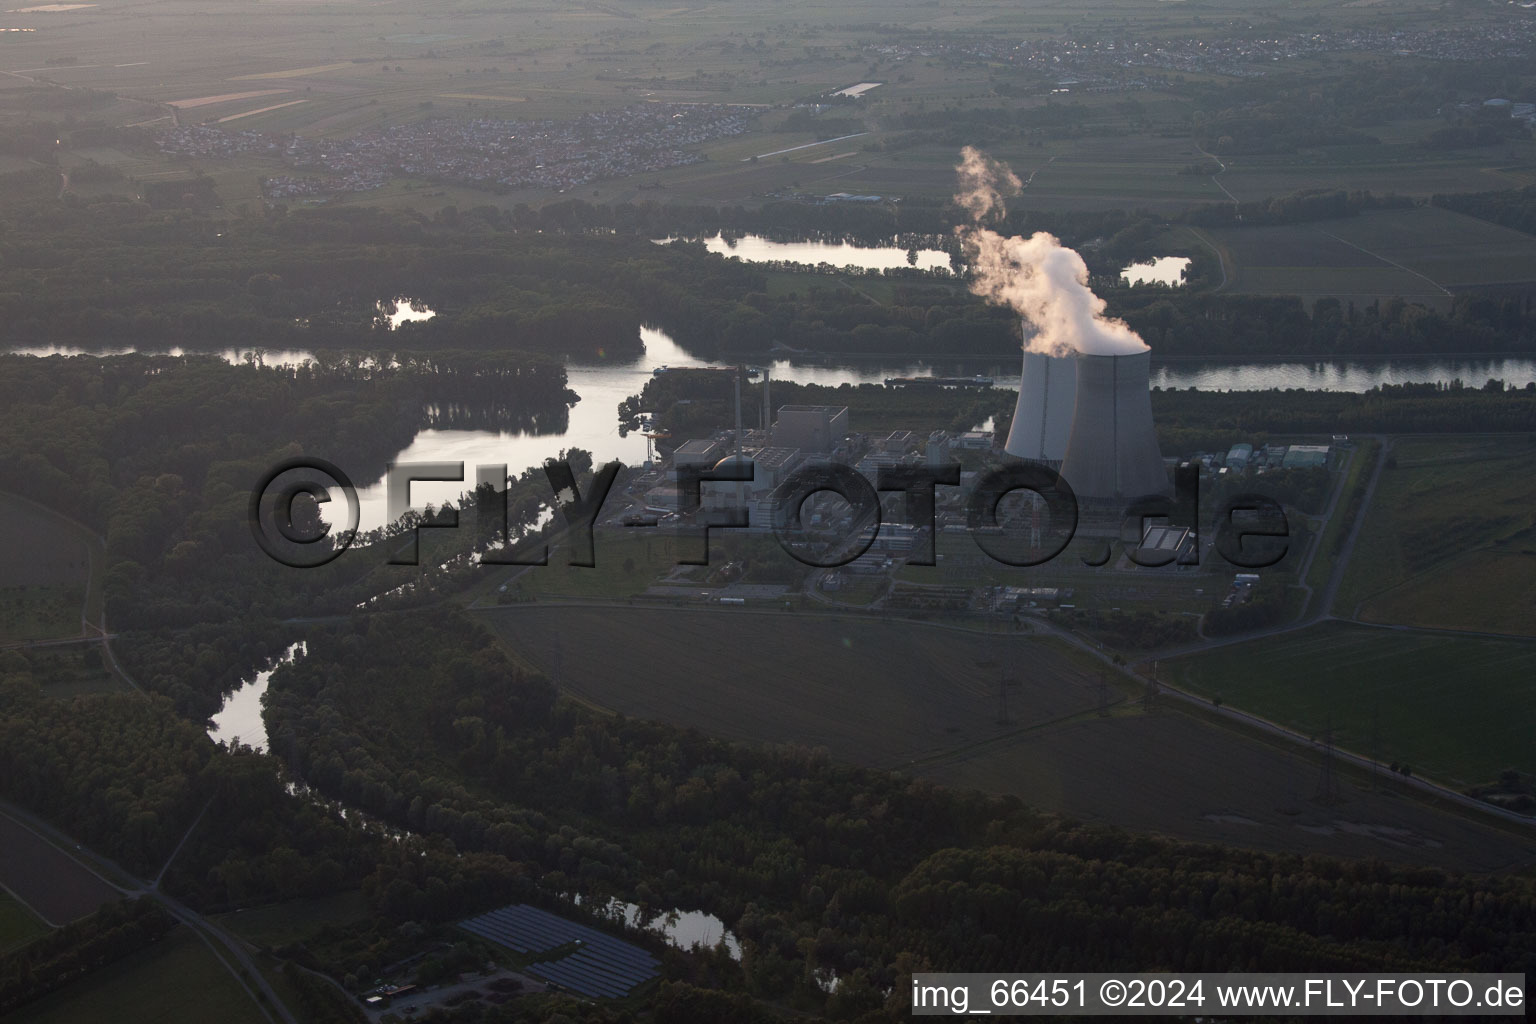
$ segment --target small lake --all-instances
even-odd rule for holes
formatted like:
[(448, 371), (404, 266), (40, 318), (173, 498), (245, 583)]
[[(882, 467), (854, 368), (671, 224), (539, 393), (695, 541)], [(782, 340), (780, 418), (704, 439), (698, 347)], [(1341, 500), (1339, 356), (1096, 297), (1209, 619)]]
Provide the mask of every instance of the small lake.
[(425, 303), (416, 299), (405, 297), (398, 297), (392, 300), (381, 300), (377, 305), (377, 323), (393, 331), (408, 322), (418, 322), (432, 319), (437, 314)]
[(261, 698), (267, 690), (272, 674), (279, 665), (289, 663), (306, 652), (304, 641), (300, 641), (290, 646), (272, 669), (259, 672), (226, 696), (223, 707), (213, 716), (208, 735), (217, 743), (233, 744), (236, 740), (259, 751), (268, 749), (268, 739), (263, 719)]
[(1183, 274), (1192, 261), (1187, 257), (1163, 256), (1148, 261), (1133, 263), (1122, 269), (1121, 278), (1128, 285), (1155, 284), (1176, 287), (1184, 285)]
[[(627, 927), (652, 931), (665, 937), (672, 946), (684, 950), (689, 950), (696, 945), (708, 949), (713, 948), (723, 939), (733, 959), (740, 960), (742, 955), (740, 942), (718, 917), (701, 911), (686, 911), (675, 909), (647, 914), (636, 904), (621, 901), (615, 898), (608, 900), (598, 912), (599, 916), (624, 923)], [(582, 906), (582, 894), (577, 893), (570, 896), (573, 905)]]
[[(701, 239), (709, 252), (751, 263), (788, 263), (813, 267), (825, 264), (840, 268), (853, 267), (865, 270), (913, 268), (952, 274), (950, 255), (945, 251), (929, 248), (909, 250), (898, 245), (876, 246), (858, 246), (850, 243), (811, 241), (781, 242), (751, 234), (730, 238), (718, 234)], [(657, 240), (660, 245), (675, 240), (670, 238)]]

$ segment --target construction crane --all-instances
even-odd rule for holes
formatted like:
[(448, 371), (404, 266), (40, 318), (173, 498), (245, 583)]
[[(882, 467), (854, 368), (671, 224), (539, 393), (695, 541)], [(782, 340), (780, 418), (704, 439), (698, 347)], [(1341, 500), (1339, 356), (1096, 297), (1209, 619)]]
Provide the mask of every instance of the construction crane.
[(657, 455), (655, 445), (656, 441), (670, 438), (672, 433), (665, 431), (649, 430), (643, 433), (647, 440), (647, 464), (653, 464), (657, 459)]

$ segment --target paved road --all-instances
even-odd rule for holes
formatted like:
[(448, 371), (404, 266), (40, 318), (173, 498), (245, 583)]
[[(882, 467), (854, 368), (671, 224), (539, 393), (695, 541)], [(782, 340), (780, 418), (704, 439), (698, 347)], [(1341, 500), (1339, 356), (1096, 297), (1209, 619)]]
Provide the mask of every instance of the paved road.
[[(159, 877), (152, 881), (139, 879), (110, 859), (78, 843), (36, 815), (7, 801), (0, 801), (0, 814), (23, 826), (32, 834), (78, 864), (98, 880), (124, 897), (154, 899), (202, 940), (272, 1024), (300, 1024), (263, 976), (251, 955), (253, 949), (244, 941), (157, 888)], [(172, 855), (172, 860), (186, 840), (185, 834)], [(170, 861), (158, 873), (164, 875)]]

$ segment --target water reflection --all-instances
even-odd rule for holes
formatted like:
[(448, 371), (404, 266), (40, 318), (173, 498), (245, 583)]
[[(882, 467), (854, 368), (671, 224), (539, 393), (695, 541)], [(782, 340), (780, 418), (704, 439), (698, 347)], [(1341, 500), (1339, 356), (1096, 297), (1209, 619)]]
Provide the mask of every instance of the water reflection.
[[(610, 898), (598, 912), (598, 916), (622, 923), (629, 928), (653, 931), (665, 937), (672, 946), (686, 951), (696, 946), (708, 949), (713, 948), (723, 940), (733, 959), (740, 960), (742, 955), (740, 942), (718, 917), (701, 911), (685, 911), (676, 909), (646, 913), (639, 905)], [(576, 906), (582, 906), (582, 895), (577, 893), (569, 897)]]
[(378, 315), (375, 322), (380, 326), (393, 330), (398, 328), (401, 324), (409, 322), (423, 322), (431, 319), (437, 314), (424, 301), (406, 297), (397, 297), (391, 300), (380, 300), (377, 304)]
[(1481, 387), (1488, 379), (1503, 379), (1509, 386), (1522, 387), (1536, 380), (1536, 360), (1528, 357), (1474, 359), (1429, 357), (1388, 360), (1281, 360), (1258, 362), (1218, 362), (1196, 361), (1156, 364), (1155, 357), (1150, 381), (1154, 387), (1244, 391), (1295, 388), (1349, 392), (1363, 392), (1379, 386), (1429, 382), (1447, 384), (1458, 380), (1471, 387)]
[(1191, 261), (1188, 257), (1164, 256), (1141, 262), (1133, 263), (1122, 269), (1121, 277), (1124, 282), (1131, 285), (1156, 284), (1177, 287), (1184, 283), (1183, 276)]
[[(752, 234), (728, 237), (717, 234), (701, 240), (709, 252), (728, 257), (736, 257), (747, 263), (790, 263), (807, 266), (826, 264), (839, 268), (851, 266), (871, 270), (915, 268), (952, 274), (950, 253), (932, 248), (910, 249), (897, 245), (871, 247), (842, 242), (803, 241), (781, 242)], [(660, 244), (673, 241), (669, 238), (657, 240)]]
[(82, 356), (103, 357), (141, 353), (147, 355), (166, 355), (176, 357), (207, 355), (216, 356), (233, 365), (252, 363), (268, 366), (297, 365), (315, 361), (315, 353), (307, 350), (253, 348), (228, 348), (216, 350), (188, 350), (178, 346), (160, 349), (137, 346), (111, 347), (87, 347), (54, 344), (42, 346), (25, 346), (5, 349), (4, 354), (44, 357), (55, 356)]
[(307, 651), (304, 642), (299, 641), (288, 648), (272, 668), (258, 673), (229, 694), (219, 712), (214, 715), (208, 733), (212, 740), (233, 745), (236, 741), (260, 751), (268, 748), (268, 739), (265, 724), (262, 718), (262, 697), (267, 690), (272, 674), (279, 665), (289, 663)]

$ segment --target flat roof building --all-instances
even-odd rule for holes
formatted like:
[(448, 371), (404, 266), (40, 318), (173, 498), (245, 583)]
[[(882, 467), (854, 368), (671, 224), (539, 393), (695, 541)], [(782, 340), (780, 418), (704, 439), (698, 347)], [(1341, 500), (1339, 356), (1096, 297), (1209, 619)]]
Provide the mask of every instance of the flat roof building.
[(898, 456), (914, 449), (920, 439), (910, 430), (896, 430), (881, 438), (872, 439), (872, 448), (878, 451)]
[(775, 447), (799, 449), (805, 452), (828, 452), (837, 447), (849, 433), (849, 415), (846, 407), (814, 405), (786, 405), (779, 408), (772, 432), (772, 440)]
[(1197, 542), (1196, 535), (1187, 527), (1167, 525), (1149, 525), (1138, 549), (1138, 557), (1147, 563), (1188, 564), (1193, 563), (1195, 546)]
[(990, 450), (993, 443), (994, 434), (989, 431), (967, 431), (961, 433), (953, 439), (952, 446), (957, 449), (966, 450)]
[(719, 441), (707, 439), (693, 439), (685, 442), (674, 450), (672, 457), (674, 466), (713, 465), (728, 453), (726, 449)]
[(754, 491), (775, 489), (803, 462), (799, 448), (775, 447), (761, 448), (753, 458), (755, 473), (753, 487)]
[(948, 463), (950, 456), (950, 438), (946, 431), (936, 430), (929, 435), (925, 448), (926, 463), (930, 466), (936, 466)]
[(1322, 467), (1326, 465), (1330, 447), (1322, 445), (1292, 445), (1282, 460), (1282, 468), (1313, 468)]

